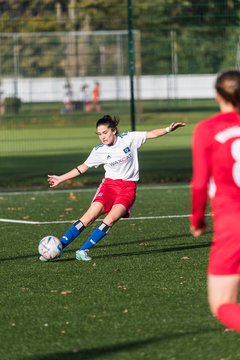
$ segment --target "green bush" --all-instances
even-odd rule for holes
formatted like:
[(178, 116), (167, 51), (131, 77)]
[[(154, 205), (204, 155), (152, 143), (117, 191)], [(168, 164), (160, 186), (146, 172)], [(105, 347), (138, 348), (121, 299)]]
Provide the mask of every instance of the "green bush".
[(8, 97), (4, 99), (4, 105), (5, 113), (18, 113), (21, 107), (22, 103), (21, 104), (21, 99), (16, 97)]

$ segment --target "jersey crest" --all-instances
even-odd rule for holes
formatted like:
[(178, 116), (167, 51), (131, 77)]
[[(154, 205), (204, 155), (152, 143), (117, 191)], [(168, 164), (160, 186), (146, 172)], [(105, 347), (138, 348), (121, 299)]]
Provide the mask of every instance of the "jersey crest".
[(126, 153), (130, 152), (130, 148), (128, 147), (127, 147), (123, 149), (124, 153)]

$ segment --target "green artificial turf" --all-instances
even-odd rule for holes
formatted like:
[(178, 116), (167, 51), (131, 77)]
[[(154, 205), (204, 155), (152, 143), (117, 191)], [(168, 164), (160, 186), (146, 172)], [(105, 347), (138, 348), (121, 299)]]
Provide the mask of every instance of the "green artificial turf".
[(13, 222), (1, 222), (1, 251), (0, 260), (1, 272), (0, 359), (5, 360), (66, 360), (109, 359), (116, 360), (154, 359), (171, 360), (236, 360), (240, 358), (238, 334), (226, 331), (211, 315), (208, 308), (206, 289), (206, 271), (210, 241), (212, 236), (211, 220), (208, 216), (209, 230), (201, 239), (194, 239), (189, 233), (189, 186), (139, 186), (135, 205), (130, 219), (119, 221), (108, 235), (91, 253), (93, 261), (85, 263), (75, 261), (75, 251), (84, 241), (99, 222), (89, 228), (64, 251), (62, 258), (54, 262), (43, 263), (38, 260), (38, 242), (45, 235), (52, 234), (60, 237), (70, 225), (71, 221), (77, 219), (87, 208), (95, 190), (91, 189), (59, 191), (4, 193), (0, 193), (1, 217)]

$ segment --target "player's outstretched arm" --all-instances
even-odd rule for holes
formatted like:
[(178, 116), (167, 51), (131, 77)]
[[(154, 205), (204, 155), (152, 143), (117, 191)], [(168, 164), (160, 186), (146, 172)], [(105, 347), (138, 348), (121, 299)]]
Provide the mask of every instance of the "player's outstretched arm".
[(83, 163), (70, 171), (64, 174), (59, 176), (55, 175), (48, 175), (48, 182), (50, 187), (55, 187), (65, 181), (81, 175), (86, 172), (89, 168), (85, 163)]
[(164, 128), (157, 129), (150, 131), (147, 132), (146, 139), (151, 139), (159, 137), (167, 134), (181, 127), (184, 127), (186, 124), (182, 122), (172, 122), (168, 127)]

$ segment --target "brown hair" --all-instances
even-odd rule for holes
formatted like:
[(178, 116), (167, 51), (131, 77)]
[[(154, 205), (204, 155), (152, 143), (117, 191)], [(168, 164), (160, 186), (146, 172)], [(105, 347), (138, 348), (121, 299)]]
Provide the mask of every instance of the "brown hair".
[(234, 70), (227, 70), (229, 71), (225, 71), (218, 75), (215, 85), (215, 88), (218, 94), (222, 96), (222, 98), (228, 102), (230, 102), (234, 107), (239, 108), (240, 108), (240, 71)]
[(114, 130), (116, 130), (116, 134), (118, 134), (118, 130), (117, 126), (118, 126), (120, 120), (117, 117), (108, 115), (104, 115), (103, 117), (99, 119), (96, 123), (96, 128), (101, 125), (106, 125), (110, 128)]

